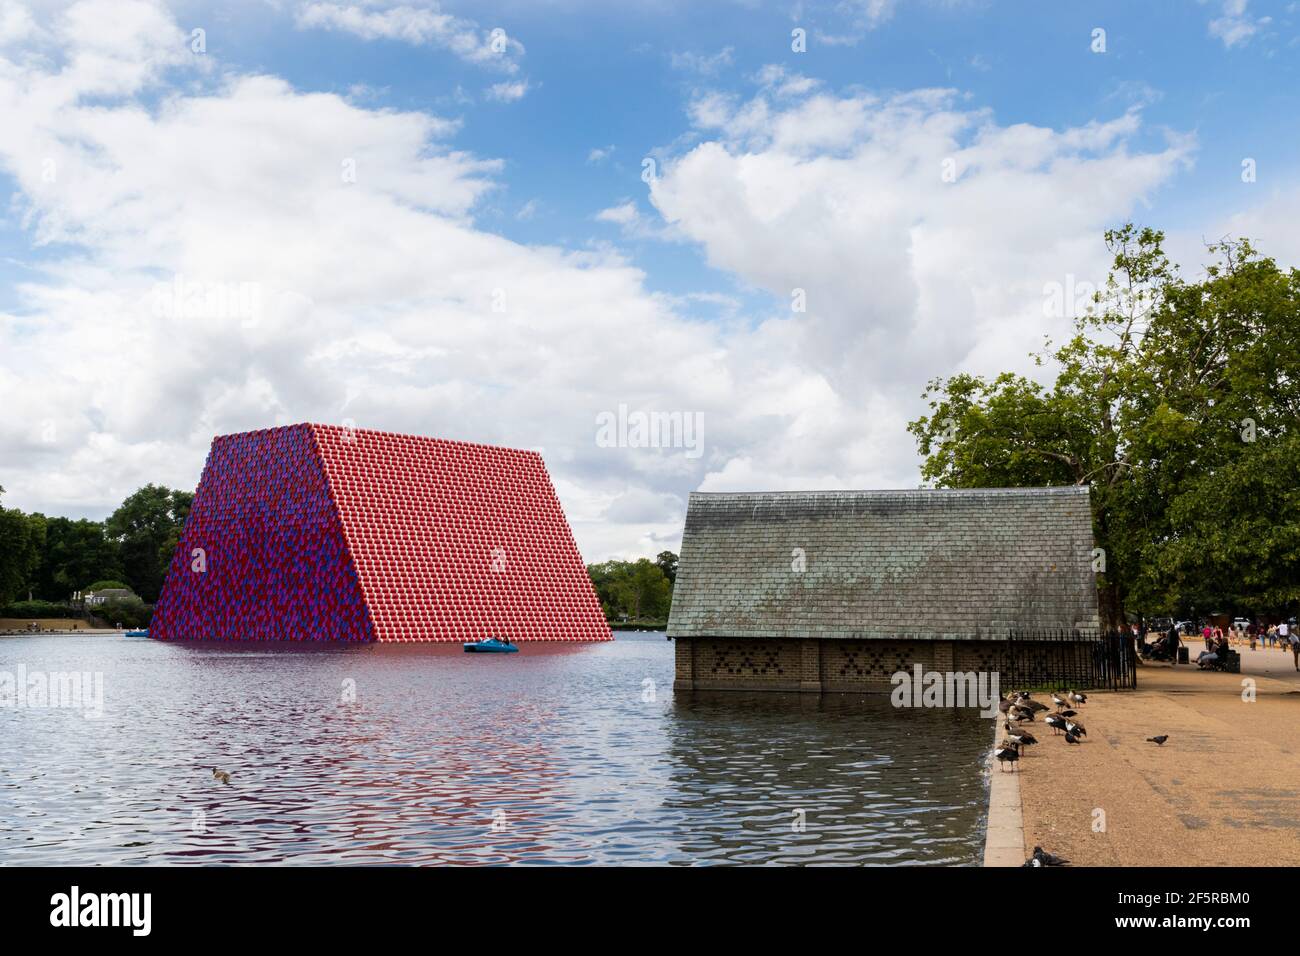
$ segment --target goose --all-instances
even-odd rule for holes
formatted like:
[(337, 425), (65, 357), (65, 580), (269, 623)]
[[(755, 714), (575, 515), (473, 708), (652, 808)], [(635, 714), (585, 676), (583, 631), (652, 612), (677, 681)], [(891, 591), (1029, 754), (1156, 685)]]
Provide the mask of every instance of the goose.
[(1055, 715), (1048, 715), (1045, 719), (1046, 724), (1053, 728), (1053, 732), (1056, 733), (1066, 729), (1066, 719)]
[(1022, 692), (1017, 696), (1020, 702), (1020, 706), (1028, 708), (1036, 713), (1050, 709), (1040, 702), (1033, 700), (1027, 692)]
[(1005, 695), (999, 694), (999, 710), (1004, 714), (1006, 714), (1012, 706), (1013, 702), (1005, 697)]
[(1079, 744), (1080, 742), (1079, 737), (1072, 732), (1067, 730), (1065, 737), (1066, 744)]
[(1068, 701), (1055, 693), (1051, 693), (1051, 698), (1053, 702), (1059, 710), (1067, 706)]
[(998, 760), (1003, 771), (1007, 762), (1014, 764), (1019, 758), (1019, 754), (1017, 746), (1008, 740), (1004, 740), (1000, 746), (995, 751), (995, 756)]
[(1073, 717), (1077, 715), (1077, 711), (1067, 708), (1067, 709), (1060, 711), (1059, 715), (1063, 717), (1069, 718)]
[(212, 772), (213, 778), (220, 781), (224, 784), (229, 784), (231, 775), (230, 773), (213, 767)]
[(1066, 721), (1066, 731), (1079, 737), (1083, 737), (1087, 735), (1086, 729), (1081, 725), (1072, 720), (1068, 719)]
[(1155, 742), (1158, 746), (1162, 746), (1169, 738), (1169, 735), (1160, 735), (1149, 738), (1146, 738), (1147, 742)]
[(1014, 706), (1007, 712), (1014, 716), (1015, 720), (1033, 722), (1035, 719), (1033, 711), (1023, 707)]
[(1073, 691), (1067, 692), (1067, 697), (1073, 704), (1080, 705), (1086, 704), (1087, 698), (1086, 694)]
[(1019, 746), (1028, 746), (1038, 743), (1037, 739), (1027, 731), (1019, 730), (1013, 730), (1008, 727), (1008, 739), (1012, 742)]

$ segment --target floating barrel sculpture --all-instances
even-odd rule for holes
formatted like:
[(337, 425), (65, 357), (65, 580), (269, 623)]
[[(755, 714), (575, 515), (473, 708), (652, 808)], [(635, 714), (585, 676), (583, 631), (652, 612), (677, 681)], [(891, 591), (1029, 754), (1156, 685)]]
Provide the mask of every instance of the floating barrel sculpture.
[(215, 438), (150, 627), (150, 637), (166, 640), (295, 640), (410, 642), (429, 641), (462, 642), (495, 636), (517, 641), (604, 641), (612, 637), (541, 457), (534, 452), (342, 427), (302, 424)]

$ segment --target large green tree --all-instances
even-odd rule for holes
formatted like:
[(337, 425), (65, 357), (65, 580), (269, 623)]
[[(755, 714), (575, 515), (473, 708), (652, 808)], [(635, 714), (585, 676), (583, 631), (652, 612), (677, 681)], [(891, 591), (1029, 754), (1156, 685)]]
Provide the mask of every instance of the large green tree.
[(105, 523), (106, 534), (120, 549), (121, 567), (128, 583), (145, 601), (153, 602), (158, 599), (171, 555), (169, 545), (174, 545), (192, 503), (193, 494), (150, 484), (130, 495)]
[(1129, 226), (1105, 233), (1114, 260), (1111, 276), (1076, 323), (1071, 339), (1036, 356), (1039, 364), (1055, 372), (1052, 384), (1008, 372), (990, 379), (963, 373), (933, 380), (925, 392), (932, 413), (909, 424), (924, 458), (923, 477), (939, 487), (980, 487), (1075, 484), (1090, 486), (1097, 544), (1103, 549), (1098, 580), (1103, 621), (1121, 626), (1124, 611), (1282, 611), (1300, 599), (1300, 496), (1296, 390), (1300, 381), (1300, 272), (1280, 269), (1242, 240), (1211, 245), (1214, 261), (1197, 282), (1183, 280), (1163, 254), (1161, 232)]

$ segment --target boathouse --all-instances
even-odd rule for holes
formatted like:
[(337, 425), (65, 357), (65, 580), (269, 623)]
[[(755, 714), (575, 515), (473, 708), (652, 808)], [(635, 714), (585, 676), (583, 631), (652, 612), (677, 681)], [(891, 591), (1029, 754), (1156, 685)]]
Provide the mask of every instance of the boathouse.
[(1089, 656), (1099, 630), (1089, 489), (1075, 486), (1047, 488), (713, 494), (692, 494), (689, 503), (667, 635), (675, 642), (677, 689), (888, 692), (892, 674), (914, 668), (943, 672), (1009, 671), (1014, 656), (1035, 655), (1047, 666)]
[(536, 452), (377, 431), (309, 424), (300, 424), (215, 438), (150, 626), (150, 637), (166, 640), (433, 642), (464, 642), (491, 636), (518, 641), (610, 641), (610, 631), (542, 459)]

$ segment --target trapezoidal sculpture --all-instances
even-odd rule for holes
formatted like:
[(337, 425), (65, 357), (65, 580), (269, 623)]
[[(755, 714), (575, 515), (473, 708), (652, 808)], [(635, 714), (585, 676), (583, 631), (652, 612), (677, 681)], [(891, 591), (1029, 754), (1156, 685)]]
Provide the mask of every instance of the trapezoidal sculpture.
[(215, 437), (150, 627), (150, 637), (165, 640), (252, 640), (422, 642), (465, 642), (490, 636), (519, 641), (607, 641), (611, 634), (541, 457), (535, 452), (343, 427), (303, 424)]

